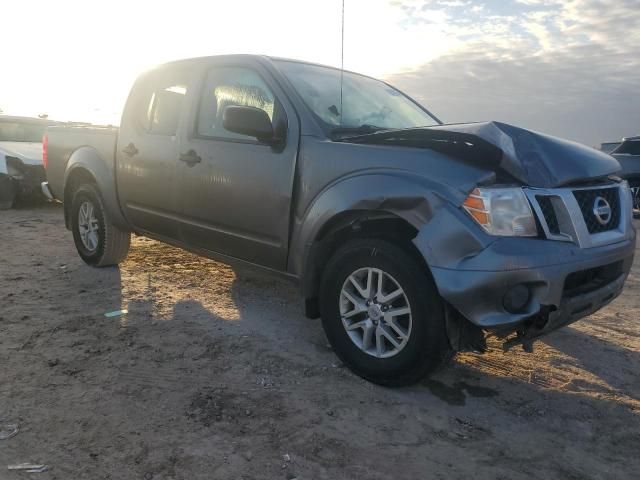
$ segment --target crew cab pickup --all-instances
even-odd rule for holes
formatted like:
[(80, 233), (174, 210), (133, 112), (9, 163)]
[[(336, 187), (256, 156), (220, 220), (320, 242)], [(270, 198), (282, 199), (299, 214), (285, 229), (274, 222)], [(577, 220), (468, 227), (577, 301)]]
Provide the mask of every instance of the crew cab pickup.
[(64, 203), (64, 217), (81, 258), (97, 268), (122, 263), (129, 249), (131, 231), (228, 263), (255, 266), (299, 282), (307, 317), (320, 318), (335, 353), (357, 374), (385, 386), (413, 383), (435, 369), (457, 350), (484, 351), (486, 334), (502, 336), (506, 347), (518, 344), (529, 350), (534, 339), (601, 309), (619, 295), (631, 266), (635, 244), (629, 185), (615, 176), (621, 166), (610, 156), (582, 145), (497, 122), (443, 125), (432, 113), (390, 85), (359, 74), (303, 62), (253, 55), (234, 55), (183, 60), (163, 65), (142, 74), (131, 89), (119, 128), (49, 127), (45, 154), (48, 183), (42, 187)]

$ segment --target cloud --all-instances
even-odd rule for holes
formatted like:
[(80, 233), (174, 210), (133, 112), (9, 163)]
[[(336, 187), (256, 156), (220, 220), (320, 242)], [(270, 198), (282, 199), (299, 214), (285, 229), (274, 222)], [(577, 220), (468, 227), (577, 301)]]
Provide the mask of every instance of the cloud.
[[(636, 0), (581, 0), (563, 1), (541, 0), (520, 0), (507, 6), (505, 1), (498, 10), (485, 2), (474, 2), (482, 8), (474, 13), (447, 12), (454, 19), (448, 33), (456, 36), (465, 35), (465, 42), (461, 47), (406, 73), (387, 77), (390, 81), (421, 101), (448, 122), (496, 119), (576, 140), (591, 145), (638, 133), (640, 129), (640, 59), (637, 52), (640, 42), (640, 10)], [(405, 12), (420, 10), (416, 2), (404, 3)], [(472, 16), (474, 25), (464, 28)], [(433, 2), (422, 2), (423, 6), (432, 6)], [(410, 20), (418, 24), (421, 20), (417, 17)]]
[[(387, 75), (391, 82), (424, 102), (446, 121), (498, 119), (592, 144), (640, 132), (640, 9), (636, 0), (345, 0), (345, 68), (377, 76)], [(340, 66), (341, 62), (341, 0), (306, 2), (295, 0), (212, 2), (182, 0), (179, 8), (169, 8), (151, 0), (111, 0), (97, 9), (80, 0), (39, 1), (13, 0), (3, 6), (4, 37), (20, 39), (2, 52), (5, 75), (0, 76), (0, 105), (6, 112), (34, 114), (48, 112), (53, 118), (116, 123), (132, 82), (139, 73), (151, 65), (179, 58), (226, 53), (263, 53)], [(24, 18), (29, 18), (29, 35), (24, 35)], [(51, 24), (56, 24), (55, 34), (51, 34)], [(153, 21), (148, 21), (149, 12), (153, 12)], [(89, 21), (98, 15), (100, 22)]]

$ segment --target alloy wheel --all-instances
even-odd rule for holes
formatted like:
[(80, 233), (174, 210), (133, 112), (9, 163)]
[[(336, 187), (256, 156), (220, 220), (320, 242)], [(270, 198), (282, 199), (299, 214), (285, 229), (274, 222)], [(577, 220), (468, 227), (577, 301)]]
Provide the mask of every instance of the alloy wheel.
[(357, 270), (347, 277), (341, 289), (339, 301), (340, 314), (343, 325), (352, 342), (363, 352), (378, 358), (388, 358), (396, 355), (406, 346), (411, 334), (412, 320), (411, 309), (407, 296), (398, 282), (389, 274), (378, 268), (365, 267)]
[(99, 241), (99, 222), (95, 214), (95, 209), (93, 203), (86, 201), (82, 203), (78, 212), (78, 226), (81, 240), (84, 246), (87, 250), (92, 252), (97, 249)]

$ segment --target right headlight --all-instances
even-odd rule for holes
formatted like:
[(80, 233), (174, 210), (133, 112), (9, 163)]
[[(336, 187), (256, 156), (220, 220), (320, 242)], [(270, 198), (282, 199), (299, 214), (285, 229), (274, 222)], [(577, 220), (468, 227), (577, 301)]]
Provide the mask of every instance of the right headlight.
[(522, 236), (526, 237), (537, 236), (536, 221), (528, 200), (522, 189), (509, 187), (510, 188), (477, 188), (472, 191), (464, 202), (463, 207), (478, 224), (489, 234), (500, 236)]

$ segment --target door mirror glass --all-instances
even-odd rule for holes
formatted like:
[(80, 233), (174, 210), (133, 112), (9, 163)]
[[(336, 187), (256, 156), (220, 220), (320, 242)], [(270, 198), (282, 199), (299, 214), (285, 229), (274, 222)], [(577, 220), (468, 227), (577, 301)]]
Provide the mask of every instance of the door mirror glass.
[(246, 106), (228, 106), (224, 109), (223, 118), (223, 126), (228, 131), (257, 138), (260, 141), (264, 143), (271, 143), (274, 139), (274, 135), (272, 123), (267, 113), (263, 110), (259, 108)]

